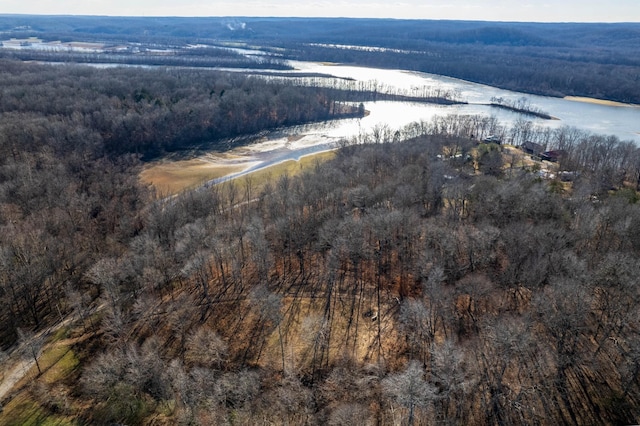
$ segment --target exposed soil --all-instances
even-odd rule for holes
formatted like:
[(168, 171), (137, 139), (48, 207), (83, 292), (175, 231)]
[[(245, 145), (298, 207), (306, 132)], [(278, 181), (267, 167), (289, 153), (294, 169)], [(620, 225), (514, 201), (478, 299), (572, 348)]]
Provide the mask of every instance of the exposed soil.
[(35, 361), (32, 359), (27, 360), (23, 359), (18, 361), (8, 373), (4, 375), (4, 379), (0, 385), (0, 401), (2, 401), (7, 393), (9, 393), (13, 388), (28, 372), (35, 364)]

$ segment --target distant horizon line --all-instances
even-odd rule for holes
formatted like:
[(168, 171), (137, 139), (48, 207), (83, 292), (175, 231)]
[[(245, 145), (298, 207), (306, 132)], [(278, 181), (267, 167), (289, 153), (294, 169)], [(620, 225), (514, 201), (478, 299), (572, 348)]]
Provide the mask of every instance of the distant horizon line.
[(167, 19), (281, 19), (306, 19), (329, 20), (368, 20), (391, 21), (427, 21), (450, 22), (462, 22), (524, 24), (582, 24), (587, 25), (591, 24), (600, 25), (614, 24), (635, 25), (640, 25), (640, 21), (567, 21), (563, 20), (553, 21), (538, 21), (504, 20), (470, 19), (442, 18), (410, 18), (388, 17), (361, 17), (339, 16), (304, 16), (300, 15), (288, 16), (275, 16), (227, 15), (209, 15), (205, 16), (189, 15), (121, 15), (99, 14), (81, 14), (59, 13), (10, 13), (0, 12), (0, 17), (30, 17), (40, 17), (103, 18), (131, 18), (154, 19), (162, 18)]

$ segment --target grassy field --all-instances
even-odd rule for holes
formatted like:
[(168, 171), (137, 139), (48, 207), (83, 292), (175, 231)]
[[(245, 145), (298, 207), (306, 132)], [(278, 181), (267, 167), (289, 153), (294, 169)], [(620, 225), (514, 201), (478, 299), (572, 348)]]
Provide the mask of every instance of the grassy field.
[(195, 188), (207, 181), (242, 171), (243, 167), (206, 161), (200, 158), (196, 159), (170, 162), (161, 162), (152, 164), (145, 168), (140, 176), (143, 183), (150, 185), (160, 194), (164, 196), (174, 195), (182, 191)]
[(238, 181), (242, 186), (247, 179), (251, 179), (252, 184), (259, 190), (262, 186), (268, 182), (273, 182), (281, 176), (285, 175), (294, 176), (312, 168), (317, 164), (332, 159), (335, 155), (334, 151), (323, 152), (303, 157), (299, 161), (291, 160), (285, 161), (263, 169), (258, 170), (248, 175), (239, 178)]
[[(207, 181), (242, 171), (247, 165), (236, 165), (223, 161), (211, 161), (206, 157), (188, 160), (154, 163), (145, 168), (139, 176), (142, 182), (151, 186), (162, 196), (174, 195), (186, 190), (195, 188)], [(312, 167), (317, 163), (333, 158), (335, 154), (332, 150), (303, 157), (298, 161), (290, 160), (259, 170), (238, 179), (239, 184), (244, 184), (247, 179), (251, 179), (252, 183), (259, 189), (265, 182), (272, 181), (285, 174), (292, 176), (301, 172), (305, 169)]]

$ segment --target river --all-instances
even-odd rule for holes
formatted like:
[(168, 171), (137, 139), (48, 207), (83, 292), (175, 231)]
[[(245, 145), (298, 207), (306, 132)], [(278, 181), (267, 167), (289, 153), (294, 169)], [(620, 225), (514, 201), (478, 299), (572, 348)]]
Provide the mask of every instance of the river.
[[(405, 90), (426, 87), (435, 88), (456, 93), (457, 98), (468, 103), (447, 106), (418, 103), (385, 101), (365, 103), (365, 109), (370, 113), (365, 117), (289, 128), (272, 134), (249, 145), (235, 150), (234, 154), (246, 159), (246, 171), (221, 179), (233, 178), (284, 161), (334, 148), (340, 140), (348, 139), (370, 132), (375, 128), (386, 127), (395, 130), (417, 121), (430, 121), (433, 117), (455, 114), (493, 116), (501, 123), (508, 127), (520, 119), (530, 120), (533, 125), (555, 128), (563, 126), (573, 127), (595, 134), (611, 135), (640, 144), (640, 106), (630, 105), (612, 105), (533, 95), (515, 92), (444, 76), (403, 70), (393, 70), (319, 63), (291, 61), (296, 70), (289, 72), (294, 76), (298, 73), (313, 73), (329, 75), (339, 78), (365, 82), (376, 82), (380, 87)], [(530, 105), (553, 116), (556, 120), (547, 120), (493, 107), (487, 105), (493, 97), (500, 97), (513, 102), (524, 97)]]
[[(468, 102), (468, 105), (455, 105), (444, 107), (422, 109), (415, 105), (400, 105), (384, 112), (394, 112), (383, 120), (393, 128), (403, 125), (406, 121), (403, 116), (413, 117), (423, 112), (422, 118), (428, 120), (435, 114), (474, 114), (493, 115), (507, 125), (522, 115), (503, 111), (482, 104), (488, 104), (494, 96), (514, 101), (524, 97), (532, 106), (548, 113), (559, 120), (533, 120), (536, 124), (553, 127), (567, 126), (579, 128), (597, 134), (615, 135), (622, 140), (632, 140), (640, 144), (640, 106), (632, 105), (608, 105), (576, 101), (567, 99), (532, 95), (506, 90), (453, 78), (437, 75), (417, 72), (303, 62), (291, 62), (297, 70), (308, 72), (330, 74), (337, 77), (350, 78), (359, 81), (375, 81), (387, 86), (408, 90), (414, 87), (437, 87), (447, 91), (456, 92), (461, 100)], [(371, 109), (367, 103), (367, 109)]]

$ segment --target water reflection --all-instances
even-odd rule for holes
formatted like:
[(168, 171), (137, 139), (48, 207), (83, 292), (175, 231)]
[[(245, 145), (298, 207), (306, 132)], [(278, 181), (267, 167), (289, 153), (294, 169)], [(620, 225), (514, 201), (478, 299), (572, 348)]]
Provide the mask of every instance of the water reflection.
[[(624, 140), (633, 140), (640, 143), (640, 135), (622, 129), (631, 129), (636, 124), (640, 124), (640, 107), (617, 107), (596, 105), (559, 99), (531, 96), (530, 101), (533, 105), (556, 116), (560, 120), (546, 120), (527, 116), (514, 112), (476, 103), (464, 105), (437, 105), (421, 103), (386, 101), (365, 103), (365, 107), (369, 114), (360, 119), (346, 119), (301, 126), (293, 126), (270, 134), (266, 139), (262, 138), (250, 145), (236, 149), (233, 154), (238, 157), (246, 159), (246, 169), (239, 173), (210, 182), (217, 183), (253, 172), (287, 160), (296, 160), (302, 157), (337, 147), (341, 141), (372, 133), (377, 128), (383, 127), (392, 131), (403, 128), (415, 122), (430, 122), (433, 118), (451, 115), (476, 115), (493, 117), (501, 124), (508, 128), (524, 118), (530, 121), (536, 126), (555, 128), (562, 126), (571, 126), (601, 134), (614, 134)], [(506, 92), (493, 88), (487, 93), (481, 93), (471, 84), (473, 89), (462, 93), (475, 93), (476, 99), (497, 95), (504, 96)], [(509, 96), (522, 95), (510, 91)], [(567, 104), (572, 108), (563, 108)]]
[[(294, 61), (292, 64), (298, 71), (329, 74), (342, 78), (349, 78), (359, 81), (376, 81), (382, 85), (408, 90), (415, 87), (431, 86), (458, 93), (461, 99), (469, 103), (468, 105), (458, 105), (446, 107), (436, 107), (402, 103), (380, 107), (387, 108), (388, 113), (382, 121), (393, 128), (401, 127), (406, 121), (404, 117), (415, 117), (419, 115), (421, 119), (429, 121), (434, 115), (459, 114), (472, 114), (493, 115), (508, 126), (523, 116), (506, 111), (501, 111), (485, 105), (477, 105), (490, 103), (492, 97), (500, 97), (513, 102), (525, 96), (532, 106), (548, 113), (559, 120), (552, 121), (525, 117), (536, 125), (557, 128), (561, 126), (575, 127), (598, 134), (614, 135), (623, 140), (630, 140), (640, 143), (640, 106), (603, 105), (550, 97), (531, 95), (506, 90), (453, 78), (431, 74), (398, 70), (390, 70), (351, 66), (346, 66)], [(372, 111), (377, 107), (372, 104), (365, 104), (367, 109)]]
[[(640, 145), (640, 106), (604, 105), (550, 97), (531, 95), (502, 89), (449, 77), (412, 71), (383, 69), (297, 61), (289, 61), (295, 69), (291, 71), (271, 70), (280, 76), (289, 74), (293, 77), (306, 74), (319, 74), (363, 82), (375, 82), (382, 88), (408, 90), (428, 87), (455, 94), (458, 99), (469, 103), (465, 105), (439, 106), (400, 102), (391, 102), (365, 103), (365, 108), (373, 113), (362, 121), (361, 126), (365, 129), (380, 125), (399, 128), (412, 121), (420, 120), (429, 121), (434, 117), (452, 114), (460, 114), (494, 116), (507, 126), (511, 126), (518, 118), (532, 121), (534, 125), (556, 128), (563, 126), (574, 127), (596, 134), (613, 135), (623, 140), (631, 140)], [(524, 96), (532, 106), (549, 114), (559, 120), (544, 120), (521, 115), (487, 106), (493, 97), (499, 97), (509, 101), (516, 101)], [(346, 131), (341, 137), (347, 138), (353, 136), (354, 126), (342, 123), (331, 133), (332, 137), (342, 130)], [(211, 68), (217, 70), (245, 73), (256, 73), (263, 74), (269, 70), (232, 69)], [(87, 64), (98, 67), (123, 66), (122, 64)], [(246, 54), (254, 54), (241, 49), (235, 49)]]
[[(530, 121), (533, 127), (556, 129), (563, 126), (572, 127), (596, 134), (614, 135), (623, 140), (630, 140), (640, 145), (640, 107), (595, 104), (564, 99), (524, 94), (448, 77), (418, 72), (294, 61), (290, 61), (296, 70), (278, 72), (279, 77), (287, 73), (299, 80), (301, 75), (318, 74), (335, 77), (337, 81), (347, 79), (359, 82), (374, 82), (383, 90), (418, 90), (427, 87), (455, 93), (456, 98), (469, 103), (458, 105), (436, 105), (421, 103), (385, 101), (364, 103), (369, 115), (360, 119), (347, 119), (301, 126), (293, 126), (270, 134), (267, 138), (259, 137), (250, 145), (235, 149), (232, 153), (238, 165), (238, 159), (246, 166), (245, 171), (209, 182), (212, 184), (237, 177), (284, 161), (291, 160), (337, 147), (340, 142), (369, 133), (381, 127), (394, 131), (415, 122), (430, 122), (436, 117), (452, 115), (476, 115), (494, 118), (508, 129), (521, 120)], [(558, 120), (547, 120), (493, 107), (487, 105), (494, 96), (513, 102), (525, 96), (530, 105), (553, 116)], [(252, 72), (249, 70), (228, 70), (238, 72)]]

